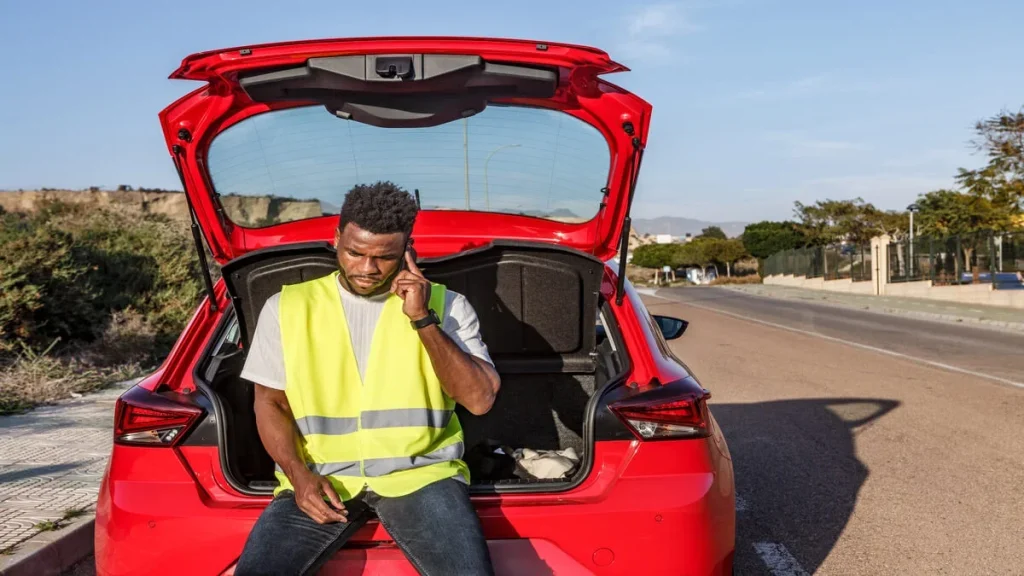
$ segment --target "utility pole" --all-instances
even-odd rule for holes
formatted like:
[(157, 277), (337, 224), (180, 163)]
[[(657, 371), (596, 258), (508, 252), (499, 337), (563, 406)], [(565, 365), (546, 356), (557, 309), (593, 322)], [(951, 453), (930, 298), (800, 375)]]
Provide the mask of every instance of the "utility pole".
[(488, 172), (488, 164), (492, 156), (497, 152), (503, 149), (507, 148), (520, 147), (520, 144), (507, 144), (498, 147), (489, 154), (485, 160), (483, 167), (485, 202), (485, 209), (490, 212), (489, 195)]
[(469, 171), (468, 137), (468, 118), (463, 118), (464, 128), (464, 150), (465, 182), (465, 209), (470, 210), (470, 194)]

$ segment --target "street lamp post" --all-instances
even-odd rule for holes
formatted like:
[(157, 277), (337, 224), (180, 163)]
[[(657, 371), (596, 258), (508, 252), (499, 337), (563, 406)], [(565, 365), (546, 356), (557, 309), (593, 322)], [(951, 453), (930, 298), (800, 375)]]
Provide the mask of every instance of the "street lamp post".
[(503, 149), (508, 148), (520, 147), (522, 144), (507, 144), (498, 147), (489, 153), (484, 163), (483, 173), (484, 179), (485, 201), (486, 210), (490, 211), (489, 202), (489, 189), (487, 171), (488, 164), (491, 158), (494, 154)]
[(914, 240), (915, 236), (914, 223), (914, 214), (919, 210), (919, 206), (915, 203), (908, 206), (907, 209), (909, 212), (909, 236), (910, 240), (909, 249), (908, 278), (913, 275), (914, 251)]

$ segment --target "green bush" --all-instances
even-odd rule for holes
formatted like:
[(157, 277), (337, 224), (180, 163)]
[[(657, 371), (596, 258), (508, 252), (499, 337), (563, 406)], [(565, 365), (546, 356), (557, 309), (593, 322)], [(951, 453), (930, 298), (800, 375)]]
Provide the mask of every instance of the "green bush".
[(85, 279), (89, 267), (76, 257), (73, 236), (66, 231), (42, 225), (36, 219), (17, 214), (5, 214), (0, 223), (0, 353), (13, 353), (24, 344), (34, 348), (46, 347), (57, 338), (66, 341), (90, 338), (104, 316), (91, 304), (94, 295)]
[(671, 266), (676, 258), (680, 248), (680, 244), (648, 244), (636, 247), (633, 251), (631, 263), (635, 266), (646, 268), (661, 268), (667, 265)]
[(128, 311), (139, 314), (154, 334), (152, 360), (165, 355), (194, 310), (201, 291), (199, 267), (187, 226), (162, 216), (53, 203), (32, 214), (3, 214), (0, 232), (0, 353), (10, 355), (24, 346), (40, 350), (59, 340), (55, 353), (100, 339), (116, 313)]
[(794, 222), (781, 222), (764, 221), (747, 225), (742, 236), (742, 242), (746, 249), (752, 256), (763, 260), (780, 251), (804, 246), (807, 242), (806, 238)]

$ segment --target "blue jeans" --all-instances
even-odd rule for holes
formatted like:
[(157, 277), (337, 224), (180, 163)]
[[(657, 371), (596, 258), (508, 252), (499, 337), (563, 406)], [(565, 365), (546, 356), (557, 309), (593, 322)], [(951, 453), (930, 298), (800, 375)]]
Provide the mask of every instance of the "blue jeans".
[(344, 503), (349, 514), (347, 523), (318, 524), (299, 509), (291, 491), (282, 492), (271, 502), (258, 519), (247, 540), (235, 571), (236, 576), (275, 575), (314, 575), (375, 512), (385, 528), (416, 569), (425, 576), (444, 575), (494, 575), (490, 557), (479, 519), (470, 502), (465, 485), (452, 478), (430, 484), (406, 497), (388, 498), (365, 492)]

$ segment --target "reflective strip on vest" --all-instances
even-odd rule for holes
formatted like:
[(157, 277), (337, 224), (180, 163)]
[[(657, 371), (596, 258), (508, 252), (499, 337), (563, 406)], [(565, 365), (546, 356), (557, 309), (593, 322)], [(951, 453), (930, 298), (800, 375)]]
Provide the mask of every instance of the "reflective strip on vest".
[(296, 420), (296, 424), (298, 428), (303, 435), (319, 434), (336, 435), (349, 434), (357, 431), (359, 422), (356, 418), (312, 416), (306, 416)]
[(424, 408), (412, 408), (408, 409), (394, 409), (367, 411), (361, 412), (361, 424), (363, 428), (371, 428), (375, 429), (384, 428), (419, 426), (443, 429), (447, 427), (453, 413), (451, 410), (435, 410)]
[[(357, 461), (353, 462), (321, 463), (317, 464), (311, 463), (306, 463), (307, 468), (311, 471), (323, 476), (331, 475), (348, 476), (360, 476), (360, 463)], [(279, 465), (275, 465), (275, 471), (284, 474), (283, 470)]]
[(379, 477), (393, 472), (425, 466), (437, 463), (461, 458), (464, 450), (464, 442), (457, 442), (427, 454), (418, 456), (369, 459), (364, 461), (365, 475), (369, 477)]
[(423, 408), (411, 408), (368, 411), (362, 413), (360, 419), (352, 417), (336, 417), (308, 416), (297, 419), (295, 423), (304, 436), (313, 434), (338, 435), (353, 433), (358, 430), (360, 422), (362, 427), (375, 429), (386, 428), (420, 426), (443, 429), (447, 427), (453, 413), (451, 410), (434, 410)]

